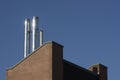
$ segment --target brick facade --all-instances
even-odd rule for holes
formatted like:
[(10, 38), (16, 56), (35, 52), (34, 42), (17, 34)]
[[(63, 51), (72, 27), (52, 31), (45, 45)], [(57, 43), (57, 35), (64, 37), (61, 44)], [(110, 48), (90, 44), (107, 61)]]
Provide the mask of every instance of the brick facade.
[(15, 65), (15, 66), (11, 68), (6, 71), (6, 80), (62, 80), (63, 74), (62, 66), (63, 68), (62, 63), (62, 58), (63, 60), (62, 56), (63, 58), (62, 53), (63, 53), (62, 51), (63, 47), (62, 46), (55, 43), (56, 42), (50, 42), (52, 43), (48, 43), (44, 45), (40, 48), (38, 49), (23, 60), (19, 63)]
[(52, 41), (52, 42), (45, 43), (45, 44), (36, 50), (25, 58), (20, 62), (13, 67), (9, 69), (6, 70), (6, 80), (107, 80), (107, 67), (101, 64), (94, 65), (86, 69), (75, 64), (70, 62), (63, 59), (63, 46), (57, 43)]

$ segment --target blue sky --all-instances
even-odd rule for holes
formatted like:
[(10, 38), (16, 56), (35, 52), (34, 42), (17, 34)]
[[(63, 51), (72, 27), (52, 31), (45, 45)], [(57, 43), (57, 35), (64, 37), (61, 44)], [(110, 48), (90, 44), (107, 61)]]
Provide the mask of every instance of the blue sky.
[(23, 59), (24, 33), (24, 19), (27, 18), (31, 18), (32, 20), (32, 16), (39, 16), (40, 20), (40, 28), (44, 29), (44, 42), (53, 40), (63, 45), (64, 47), (64, 58), (70, 61), (86, 68), (92, 65), (97, 63), (101, 63), (107, 66), (108, 68), (108, 79), (110, 80), (119, 79), (120, 65), (119, 60), (120, 62), (120, 4), (119, 6), (120, 2), (119, 0), (0, 0), (0, 55), (1, 53), (0, 60), (0, 80), (5, 80), (5, 70), (18, 62), (22, 59)]

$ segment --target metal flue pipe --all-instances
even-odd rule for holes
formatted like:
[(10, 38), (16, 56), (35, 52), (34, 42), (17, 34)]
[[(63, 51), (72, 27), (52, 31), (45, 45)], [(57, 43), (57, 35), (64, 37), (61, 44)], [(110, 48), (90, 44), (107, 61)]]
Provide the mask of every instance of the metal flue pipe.
[(38, 32), (39, 28), (38, 30), (39, 17), (33, 16), (32, 23), (32, 51), (33, 51), (37, 48), (39, 47), (38, 40), (39, 34), (38, 36)]
[(44, 45), (43, 44), (43, 30), (40, 30), (40, 46)]
[(24, 25), (25, 25), (24, 40), (24, 57), (26, 57), (30, 52), (30, 19), (27, 19), (26, 17)]

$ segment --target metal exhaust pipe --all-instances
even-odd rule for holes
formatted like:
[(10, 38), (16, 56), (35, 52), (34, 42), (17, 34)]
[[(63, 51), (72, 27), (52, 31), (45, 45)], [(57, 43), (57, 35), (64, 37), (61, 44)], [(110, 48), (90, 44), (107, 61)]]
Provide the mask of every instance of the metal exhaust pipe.
[(43, 44), (43, 30), (40, 30), (40, 48)]
[(26, 17), (24, 25), (25, 25), (24, 40), (24, 59), (30, 52), (30, 19), (27, 19)]
[(39, 28), (38, 30), (39, 17), (33, 16), (32, 23), (32, 51), (33, 51), (37, 48), (39, 47), (38, 42), (38, 32)]

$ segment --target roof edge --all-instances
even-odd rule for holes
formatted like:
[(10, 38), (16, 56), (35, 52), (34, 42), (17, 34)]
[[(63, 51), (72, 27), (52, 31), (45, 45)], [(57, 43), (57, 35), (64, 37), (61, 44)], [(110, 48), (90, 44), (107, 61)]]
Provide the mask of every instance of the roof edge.
[(76, 68), (81, 69), (93, 75), (98, 76), (98, 75), (89, 70), (78, 65), (68, 61), (64, 59), (64, 63), (65, 62), (72, 66)]
[(41, 48), (47, 44), (51, 44), (50, 43), (59, 45), (59, 46), (63, 47), (64, 46), (54, 41), (49, 41), (44, 43), (43, 44), (43, 45), (38, 48), (33, 52), (32, 52), (26, 57), (22, 59), (17, 63), (11, 67), (7, 68), (6, 71), (13, 69), (18, 65), (28, 58), (37, 51)]
[(95, 66), (99, 65), (104, 67), (107, 68), (108, 68), (108, 67), (100, 63), (96, 63), (98, 64), (94, 64), (88, 67), (88, 69)]

